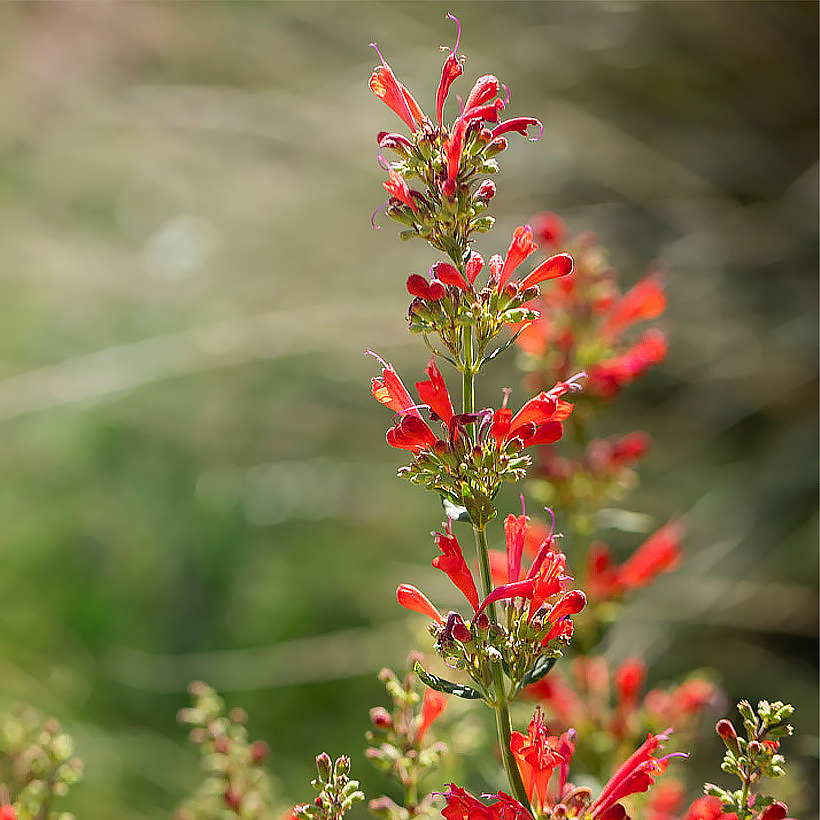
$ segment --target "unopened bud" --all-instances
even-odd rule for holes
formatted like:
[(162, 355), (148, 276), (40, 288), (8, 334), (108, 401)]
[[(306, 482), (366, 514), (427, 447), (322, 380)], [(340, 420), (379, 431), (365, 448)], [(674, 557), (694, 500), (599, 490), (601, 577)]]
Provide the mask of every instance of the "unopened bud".
[(230, 785), (224, 793), (224, 803), (231, 809), (238, 812), (241, 807), (242, 801), (242, 796), (238, 789)]
[(466, 643), (472, 641), (472, 636), (464, 621), (459, 618), (458, 620), (453, 623), (452, 634), (453, 638), (462, 643)]
[(474, 199), (487, 202), (493, 198), (496, 193), (496, 185), (492, 180), (486, 179), (481, 184), (477, 190)]
[(506, 139), (502, 136), (501, 136), (491, 141), (486, 150), (485, 155), (488, 159), (493, 157), (507, 149), (508, 143)]
[(739, 745), (736, 731), (732, 723), (727, 719), (722, 719), (717, 722), (715, 729), (717, 733), (721, 738), (728, 749), (737, 755), (739, 752)]
[(269, 746), (265, 741), (257, 740), (251, 744), (250, 751), (250, 757), (252, 765), (257, 765), (263, 761), (267, 756), (269, 752)]
[(381, 707), (373, 707), (370, 711), (370, 719), (373, 726), (381, 728), (390, 728), (392, 725), (392, 718), (385, 708)]
[(784, 820), (788, 812), (787, 806), (783, 803), (778, 801), (767, 807), (759, 816), (758, 820)]
[(229, 739), (225, 736), (219, 736), (214, 741), (214, 749), (217, 753), (225, 755), (229, 752), (231, 747), (231, 743)]
[(486, 612), (480, 612), (473, 621), (477, 629), (483, 632), (487, 631), (490, 625), (490, 621), (489, 617)]
[(337, 759), (336, 764), (336, 775), (345, 775), (349, 774), (350, 770), (350, 759), (348, 755), (342, 755)]
[(327, 783), (330, 779), (332, 768), (332, 764), (330, 756), (326, 752), (322, 752), (317, 756), (315, 760), (319, 778), (323, 783)]

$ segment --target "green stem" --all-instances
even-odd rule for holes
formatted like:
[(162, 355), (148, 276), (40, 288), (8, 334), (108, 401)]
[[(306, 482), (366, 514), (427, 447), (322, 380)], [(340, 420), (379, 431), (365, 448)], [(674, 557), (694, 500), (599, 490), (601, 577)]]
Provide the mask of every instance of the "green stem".
[[(502, 665), (499, 661), (492, 663), (492, 669), (495, 692), (494, 708), (496, 719), (497, 730), (503, 763), (512, 794), (521, 804), (529, 809), (530, 803), (517, 763), (510, 747), (511, 739), (511, 721)], [(473, 527), (480, 568), (481, 580), (485, 596), (492, 592), (492, 583), (486, 534), (484, 527)], [(488, 615), (493, 626), (498, 624), (495, 604), (491, 603), (487, 608)]]
[[(530, 803), (517, 763), (510, 747), (511, 737), (511, 721), (502, 665), (500, 661), (492, 662), (493, 685), (495, 690), (494, 707), (498, 736), (503, 763), (512, 794), (521, 804), (529, 809)], [(465, 326), (463, 330), (463, 413), (474, 413), (473, 335), (471, 327)], [(492, 581), (485, 527), (473, 525), (473, 529), (480, 570), (481, 581), (485, 597), (492, 592)], [(489, 604), (487, 611), (493, 627), (498, 625), (495, 604)]]

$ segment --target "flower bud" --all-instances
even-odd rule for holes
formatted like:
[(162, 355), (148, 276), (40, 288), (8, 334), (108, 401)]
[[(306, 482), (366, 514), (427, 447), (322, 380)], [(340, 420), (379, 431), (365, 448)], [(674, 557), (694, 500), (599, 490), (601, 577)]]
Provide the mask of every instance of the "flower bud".
[(234, 811), (238, 812), (241, 807), (242, 801), (242, 796), (238, 789), (233, 786), (229, 786), (224, 793), (224, 801), (227, 806)]
[(266, 758), (269, 752), (269, 746), (264, 740), (257, 740), (250, 745), (250, 758), (252, 765), (258, 765)]
[(337, 776), (343, 776), (349, 774), (350, 770), (350, 758), (346, 755), (342, 755), (336, 760), (335, 772)]
[(787, 806), (783, 803), (778, 801), (767, 807), (759, 816), (758, 820), (784, 820), (788, 812)]
[(736, 731), (732, 723), (727, 719), (722, 719), (717, 722), (715, 729), (717, 733), (721, 738), (728, 749), (738, 755), (739, 749), (738, 739)]
[(462, 643), (469, 643), (472, 639), (472, 635), (463, 620), (459, 619), (454, 622), (452, 630), (452, 635), (454, 639)]
[(332, 766), (331, 759), (326, 752), (322, 752), (315, 759), (319, 779), (324, 783), (328, 782), (331, 776)]
[(473, 622), (477, 629), (482, 632), (486, 632), (489, 628), (490, 624), (490, 619), (486, 612), (480, 612), (476, 617)]
[(370, 719), (373, 726), (380, 728), (390, 728), (392, 725), (392, 718), (385, 708), (379, 706), (371, 708), (370, 713)]
[(226, 754), (230, 751), (231, 745), (230, 739), (225, 736), (219, 736), (214, 741), (214, 749), (217, 753), (222, 754)]
[(496, 192), (496, 185), (491, 179), (485, 179), (478, 188), (474, 196), (475, 199), (480, 201), (487, 202), (495, 196)]
[(491, 159), (508, 148), (508, 141), (503, 137), (498, 137), (493, 140), (490, 143), (487, 147), (485, 154), (485, 159)]

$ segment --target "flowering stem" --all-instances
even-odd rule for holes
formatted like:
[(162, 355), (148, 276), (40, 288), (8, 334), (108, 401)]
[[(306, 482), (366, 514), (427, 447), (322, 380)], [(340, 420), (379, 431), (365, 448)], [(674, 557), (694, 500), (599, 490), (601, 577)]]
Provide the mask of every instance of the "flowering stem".
[[(501, 662), (496, 660), (492, 665), (493, 678), (495, 691), (494, 708), (496, 715), (497, 730), (504, 767), (512, 794), (523, 806), (530, 807), (529, 799), (518, 766), (511, 749), (511, 721)], [(492, 590), (492, 584), (486, 535), (484, 527), (473, 527), (484, 595), (489, 595)], [(491, 629), (498, 623), (494, 602), (486, 608), (492, 625)]]

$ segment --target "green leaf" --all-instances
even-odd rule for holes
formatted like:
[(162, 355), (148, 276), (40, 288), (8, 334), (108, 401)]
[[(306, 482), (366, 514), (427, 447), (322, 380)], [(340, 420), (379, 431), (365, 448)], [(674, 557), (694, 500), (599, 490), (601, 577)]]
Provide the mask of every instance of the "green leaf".
[(418, 661), (414, 667), (414, 672), (425, 685), (435, 690), (446, 694), (450, 694), (465, 699), (482, 699), (483, 697), (479, 691), (471, 687), (461, 684), (457, 684), (429, 673), (423, 668)]
[(441, 500), (446, 514), (449, 519), (460, 522), (471, 523), (471, 519), (468, 510), (464, 507), (456, 504), (449, 499), (441, 495)]
[(545, 655), (540, 657), (525, 675), (522, 680), (522, 686), (530, 685), (541, 679), (549, 673), (557, 662), (557, 658)]

